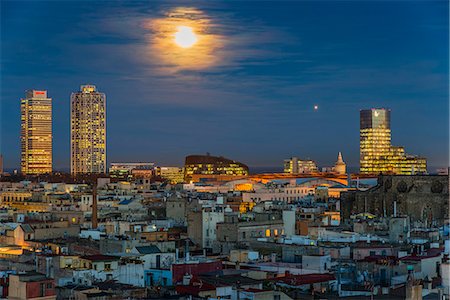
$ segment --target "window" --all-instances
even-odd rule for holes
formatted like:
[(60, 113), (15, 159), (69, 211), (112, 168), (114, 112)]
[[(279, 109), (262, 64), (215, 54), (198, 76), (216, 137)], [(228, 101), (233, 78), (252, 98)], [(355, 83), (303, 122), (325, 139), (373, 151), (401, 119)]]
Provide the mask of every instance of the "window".
[(265, 234), (266, 237), (270, 237), (271, 236), (271, 232), (270, 229), (266, 229)]
[(105, 264), (105, 270), (111, 270), (111, 264)]
[(47, 289), (52, 289), (53, 288), (53, 284), (51, 283), (47, 283)]
[(44, 297), (45, 295), (45, 283), (41, 283), (40, 285), (40, 289), (39, 293), (40, 297)]

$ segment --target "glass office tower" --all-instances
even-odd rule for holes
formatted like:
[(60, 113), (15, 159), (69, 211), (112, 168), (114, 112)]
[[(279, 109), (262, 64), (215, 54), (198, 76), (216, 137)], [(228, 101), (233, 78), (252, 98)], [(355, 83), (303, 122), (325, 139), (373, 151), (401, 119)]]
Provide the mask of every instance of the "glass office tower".
[(47, 91), (31, 90), (26, 92), (26, 97), (21, 100), (21, 170), (23, 174), (36, 175), (52, 172), (52, 99), (47, 97)]
[(360, 173), (365, 174), (377, 174), (381, 173), (402, 174), (413, 174), (426, 173), (426, 159), (422, 157), (407, 155), (403, 147), (391, 146), (391, 112), (387, 109), (382, 108), (380, 109), (360, 110)]
[(106, 95), (97, 91), (95, 85), (82, 85), (79, 92), (72, 93), (71, 98), (71, 174), (106, 173)]

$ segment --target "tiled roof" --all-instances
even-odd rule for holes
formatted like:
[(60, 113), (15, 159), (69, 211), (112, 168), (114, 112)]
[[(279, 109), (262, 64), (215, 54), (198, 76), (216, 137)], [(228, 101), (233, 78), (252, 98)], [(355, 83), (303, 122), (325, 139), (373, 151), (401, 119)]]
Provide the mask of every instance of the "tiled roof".
[(176, 288), (177, 293), (181, 295), (193, 295), (198, 296), (201, 291), (209, 291), (217, 289), (214, 285), (202, 282), (196, 282), (195, 285), (191, 285), (185, 286), (181, 285), (177, 285)]
[(25, 233), (33, 233), (34, 231), (30, 225), (28, 224), (21, 224), (20, 226)]
[(319, 283), (324, 282), (331, 281), (336, 279), (334, 275), (332, 274), (307, 274), (303, 275), (289, 275), (272, 279), (272, 281), (282, 283), (293, 286), (298, 286), (308, 284)]
[(271, 291), (273, 290), (255, 289), (257, 288), (250, 288), (248, 289), (243, 290), (246, 292), (253, 293), (261, 293)]
[(114, 261), (119, 260), (119, 257), (106, 255), (96, 254), (97, 255), (92, 255), (82, 256), (79, 258), (91, 261)]
[(120, 203), (119, 201), (119, 205), (127, 205), (134, 201), (133, 199), (128, 199), (124, 200), (123, 199)]

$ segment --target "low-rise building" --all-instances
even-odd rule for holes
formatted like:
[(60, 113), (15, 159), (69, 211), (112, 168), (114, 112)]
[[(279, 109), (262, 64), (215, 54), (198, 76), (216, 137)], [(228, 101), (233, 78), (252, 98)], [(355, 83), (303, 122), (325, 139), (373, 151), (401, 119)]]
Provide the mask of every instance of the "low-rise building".
[(43, 274), (35, 272), (26, 272), (28, 273), (14, 274), (9, 275), (9, 292), (8, 299), (23, 300), (27, 299), (46, 300), (56, 299), (55, 283), (53, 279), (47, 277)]

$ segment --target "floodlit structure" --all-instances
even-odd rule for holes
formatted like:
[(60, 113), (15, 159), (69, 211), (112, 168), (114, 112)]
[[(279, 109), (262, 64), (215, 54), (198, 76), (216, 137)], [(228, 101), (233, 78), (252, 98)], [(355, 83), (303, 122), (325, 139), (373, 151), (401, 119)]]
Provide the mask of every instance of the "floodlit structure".
[(71, 174), (92, 173), (106, 173), (106, 95), (97, 91), (95, 85), (82, 85), (79, 92), (72, 93), (71, 98)]
[(134, 171), (136, 171), (141, 174), (144, 173), (144, 174), (148, 173), (152, 174), (155, 164), (151, 162), (140, 162), (134, 163), (111, 163), (110, 166), (109, 170), (109, 174), (112, 178), (125, 179), (126, 179), (133, 176)]
[(336, 162), (334, 168), (334, 172), (338, 173), (339, 174), (346, 174), (346, 164), (343, 160), (343, 158), (341, 152), (339, 152), (337, 161)]
[(157, 167), (156, 170), (156, 175), (168, 180), (172, 183), (174, 184), (178, 183), (182, 183), (184, 180), (184, 169), (180, 167)]
[(197, 177), (211, 177), (224, 176), (228, 178), (232, 178), (236, 176), (241, 176), (245, 177), (249, 174), (249, 170), (248, 166), (242, 163), (222, 157), (218, 157), (207, 154), (208, 155), (191, 155), (186, 157), (185, 162), (184, 175), (187, 182)]
[(52, 172), (52, 99), (47, 97), (47, 91), (43, 90), (31, 90), (26, 92), (26, 97), (21, 100), (21, 169), (22, 173), (36, 175)]
[(422, 157), (407, 155), (403, 147), (393, 146), (391, 144), (390, 109), (379, 108), (379, 109), (360, 110), (360, 173), (365, 174), (370, 174), (387, 173), (408, 175), (411, 174), (421, 174), (426, 173), (426, 159)]
[(318, 168), (316, 163), (312, 160), (302, 160), (297, 157), (292, 157), (292, 158), (284, 160), (284, 173), (297, 174), (305, 174), (314, 173), (318, 172)]

